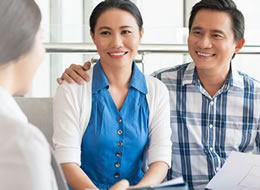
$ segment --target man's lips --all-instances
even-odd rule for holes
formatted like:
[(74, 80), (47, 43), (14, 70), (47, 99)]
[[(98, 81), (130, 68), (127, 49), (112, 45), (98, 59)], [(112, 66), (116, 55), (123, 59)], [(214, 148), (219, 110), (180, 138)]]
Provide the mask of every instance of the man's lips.
[(216, 54), (209, 53), (196, 51), (196, 54), (201, 57), (212, 57), (216, 55)]

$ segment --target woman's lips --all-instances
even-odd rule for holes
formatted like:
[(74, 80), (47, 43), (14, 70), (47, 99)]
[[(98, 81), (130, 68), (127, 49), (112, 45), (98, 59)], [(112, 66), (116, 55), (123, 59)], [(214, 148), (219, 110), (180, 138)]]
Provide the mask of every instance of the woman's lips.
[(108, 54), (112, 57), (119, 58), (127, 54), (129, 52), (125, 51), (123, 52), (109, 52)]

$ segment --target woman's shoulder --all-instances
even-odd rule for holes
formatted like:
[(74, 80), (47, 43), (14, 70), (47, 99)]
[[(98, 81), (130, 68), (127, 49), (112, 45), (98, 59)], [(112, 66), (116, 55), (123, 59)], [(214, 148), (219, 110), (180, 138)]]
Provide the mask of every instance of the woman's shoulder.
[(168, 90), (166, 86), (163, 82), (158, 79), (154, 77), (149, 75), (145, 75), (148, 91), (148, 93), (152, 92), (153, 93), (168, 92)]
[(83, 84), (80, 85), (75, 82), (69, 83), (67, 81), (63, 81), (63, 83), (57, 87), (57, 93), (60, 92), (65, 93), (69, 93), (77, 95), (81, 95), (80, 94), (84, 96), (84, 93), (89, 93), (91, 92), (92, 80), (93, 72), (93, 68), (89, 69), (91, 70), (86, 71), (86, 72), (90, 79), (89, 81), (84, 81)]

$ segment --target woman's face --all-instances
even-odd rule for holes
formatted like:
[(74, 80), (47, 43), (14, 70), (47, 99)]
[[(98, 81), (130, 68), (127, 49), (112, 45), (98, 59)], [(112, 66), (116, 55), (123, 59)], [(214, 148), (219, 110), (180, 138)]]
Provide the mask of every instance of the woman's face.
[(24, 94), (28, 92), (31, 88), (33, 78), (39, 66), (43, 61), (43, 60), (45, 53), (45, 49), (42, 44), (41, 39), (42, 33), (40, 29), (35, 37), (34, 43), (31, 50), (26, 54), (19, 59), (17, 65), (17, 74), (19, 81), (17, 81), (17, 86), (18, 92), (15, 94)]
[(111, 8), (113, 9), (109, 9), (100, 15), (98, 19), (94, 30), (95, 34), (91, 33), (93, 41), (95, 44), (99, 53), (102, 65), (106, 64), (105, 65), (113, 67), (122, 67), (131, 64), (137, 53), (138, 47), (140, 43), (143, 33), (143, 28), (141, 32), (140, 31), (137, 22), (134, 16), (130, 13), (126, 11), (119, 9)]

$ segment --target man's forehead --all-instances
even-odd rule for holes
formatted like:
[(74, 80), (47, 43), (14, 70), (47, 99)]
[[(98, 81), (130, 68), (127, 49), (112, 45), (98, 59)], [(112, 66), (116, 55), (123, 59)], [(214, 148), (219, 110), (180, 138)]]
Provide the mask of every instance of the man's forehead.
[(207, 9), (200, 9), (196, 14), (194, 19), (196, 19), (197, 16), (203, 14), (204, 16), (206, 15), (214, 17), (219, 17), (220, 14), (223, 18), (224, 17), (229, 18), (230, 20), (230, 16), (229, 13), (223, 10), (219, 10)]
[(203, 9), (199, 11), (198, 11), (193, 21), (191, 29), (202, 29), (217, 30), (222, 31), (231, 29), (232, 31), (232, 22), (230, 17), (229, 14), (223, 11), (219, 11), (207, 9)]

